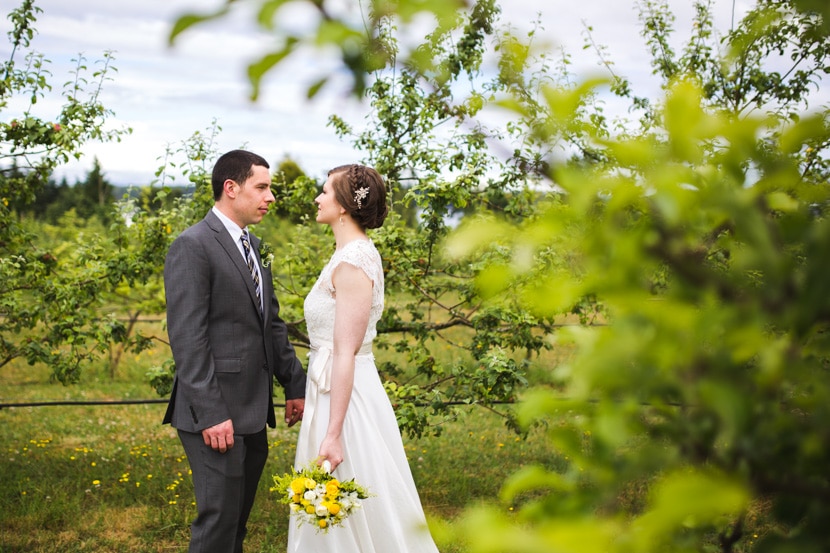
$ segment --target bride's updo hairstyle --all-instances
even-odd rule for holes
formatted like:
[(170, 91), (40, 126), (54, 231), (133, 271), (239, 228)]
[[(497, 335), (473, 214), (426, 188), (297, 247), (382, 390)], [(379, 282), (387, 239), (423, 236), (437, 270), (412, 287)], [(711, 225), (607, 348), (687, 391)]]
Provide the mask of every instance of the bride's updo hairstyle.
[(328, 172), (335, 194), (336, 200), (363, 229), (373, 229), (381, 227), (388, 213), (388, 207), (386, 203), (386, 186), (380, 174), (372, 168), (356, 164), (352, 164), (336, 167)]

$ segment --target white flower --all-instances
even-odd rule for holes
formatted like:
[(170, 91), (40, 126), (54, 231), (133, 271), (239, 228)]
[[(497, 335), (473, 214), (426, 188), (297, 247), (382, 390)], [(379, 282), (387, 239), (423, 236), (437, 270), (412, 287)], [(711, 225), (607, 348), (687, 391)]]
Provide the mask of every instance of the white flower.
[(329, 511), (327, 507), (321, 504), (316, 506), (315, 510), (315, 514), (320, 517), (324, 517), (328, 515)]
[(317, 498), (317, 494), (315, 490), (308, 490), (304, 493), (303, 498), (306, 500), (312, 502), (316, 500)]

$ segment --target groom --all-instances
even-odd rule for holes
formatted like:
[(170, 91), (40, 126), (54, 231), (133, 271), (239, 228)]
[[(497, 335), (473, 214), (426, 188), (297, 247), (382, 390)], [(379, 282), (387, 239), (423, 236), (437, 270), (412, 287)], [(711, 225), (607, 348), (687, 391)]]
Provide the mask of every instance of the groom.
[(261, 156), (242, 150), (231, 151), (219, 157), (212, 172), (212, 185), (215, 203), (203, 220), (184, 231), (170, 246), (164, 268), (168, 331), (176, 369), (172, 393), (164, 421), (176, 428), (191, 467), (198, 514), (191, 526), (190, 552), (241, 553), (247, 522), (268, 453), (266, 426), (276, 425), (272, 393), (274, 376), (285, 390), (286, 403), (285, 422), (291, 427), (303, 417), (306, 376), (288, 337), (273, 288), (270, 268), (262, 266), (258, 251), (259, 240), (246, 232), (248, 225), (259, 223), (274, 200), (268, 163)]

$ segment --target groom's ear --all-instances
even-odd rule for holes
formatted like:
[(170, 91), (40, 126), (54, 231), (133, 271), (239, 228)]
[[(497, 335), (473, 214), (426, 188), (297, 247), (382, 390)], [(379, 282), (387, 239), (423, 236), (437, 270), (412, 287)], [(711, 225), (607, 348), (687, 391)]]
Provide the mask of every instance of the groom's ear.
[(234, 180), (230, 179), (226, 179), (223, 184), (223, 188), (225, 195), (232, 199), (235, 198), (239, 186)]

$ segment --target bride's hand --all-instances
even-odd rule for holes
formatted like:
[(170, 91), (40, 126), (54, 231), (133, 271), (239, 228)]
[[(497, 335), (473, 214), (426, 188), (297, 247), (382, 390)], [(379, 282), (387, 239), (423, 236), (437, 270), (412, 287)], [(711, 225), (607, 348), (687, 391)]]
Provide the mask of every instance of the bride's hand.
[(343, 460), (343, 452), (341, 440), (338, 438), (330, 438), (326, 437), (323, 441), (320, 447), (317, 462), (321, 467), (324, 461), (328, 461), (331, 467), (331, 471), (332, 473)]

